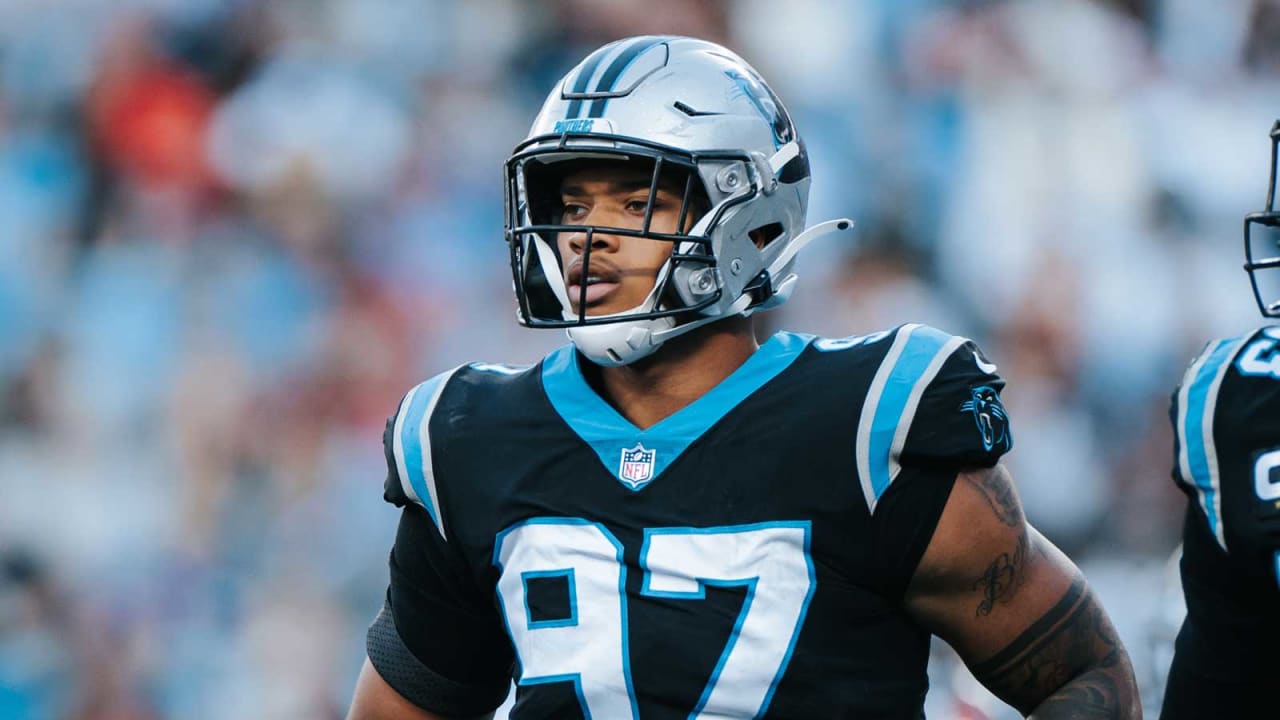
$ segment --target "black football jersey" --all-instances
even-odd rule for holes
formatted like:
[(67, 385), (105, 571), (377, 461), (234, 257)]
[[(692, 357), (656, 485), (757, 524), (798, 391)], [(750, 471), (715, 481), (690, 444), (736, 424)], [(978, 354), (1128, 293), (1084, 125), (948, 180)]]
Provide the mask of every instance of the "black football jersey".
[[(444, 714), (482, 713), (500, 704), (513, 677), (518, 685), (513, 718), (921, 718), (930, 636), (905, 614), (901, 597), (931, 537), (959, 468), (992, 466), (1013, 442), (999, 394), (1005, 383), (970, 341), (915, 324), (872, 335), (836, 340), (779, 332), (727, 379), (693, 403), (645, 430), (633, 426), (590, 388), (580, 368), (586, 361), (568, 345), (529, 368), (473, 363), (435, 377), (410, 391), (387, 428), (388, 500), (406, 507), (392, 558), (387, 607), (370, 632), (370, 660), (391, 685), (423, 708)], [(387, 649), (403, 645), (413, 658)]]
[(1280, 677), (1280, 327), (1265, 327), (1243, 336), (1209, 343), (1188, 369), (1172, 400), (1171, 413), (1176, 439), (1173, 477), (1189, 498), (1184, 528), (1181, 573), (1188, 614), (1178, 636), (1161, 717), (1167, 719), (1256, 717), (1256, 709), (1273, 703), (1275, 678)]

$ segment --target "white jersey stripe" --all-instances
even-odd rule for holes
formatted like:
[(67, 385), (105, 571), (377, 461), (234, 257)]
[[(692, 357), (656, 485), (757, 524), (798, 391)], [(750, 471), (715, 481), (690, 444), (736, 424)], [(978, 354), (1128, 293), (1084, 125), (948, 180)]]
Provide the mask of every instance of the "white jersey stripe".
[(411, 389), (402, 400), (394, 424), (392, 441), (394, 458), (396, 463), (399, 481), (404, 492), (413, 501), (422, 504), (409, 480), (403, 440), (403, 425), (410, 406), (421, 385)]
[(1212, 353), (1218, 347), (1216, 342), (1212, 348), (1207, 347), (1188, 369), (1185, 374), (1178, 392), (1176, 428), (1178, 447), (1178, 463), (1180, 476), (1187, 484), (1194, 484), (1190, 463), (1187, 430), (1188, 411), (1191, 387), (1197, 375)]
[(859, 478), (868, 508), (873, 511), (877, 500), (876, 492), (872, 483), (871, 458), (871, 432), (877, 407), (893, 369), (905, 349), (912, 332), (921, 326), (917, 324), (906, 324), (899, 330), (886, 356), (881, 363), (873, 379), (864, 402), (858, 424), (856, 462)]
[(436, 378), (434, 390), (429, 400), (418, 430), (422, 449), (421, 478), (429, 495), (430, 503), (427, 509), (436, 509), (433, 517), (442, 536), (447, 540), (444, 518), (439, 501), (436, 478), (434, 472), (432, 445), (430, 437), (430, 420), (448, 381), (462, 366), (458, 366)]
[(403, 401), (394, 425), (393, 449), (402, 489), (409, 498), (427, 510), (438, 530), (445, 536), (445, 525), (440, 507), (436, 481), (433, 468), (433, 459), (430, 435), (430, 420), (448, 380), (463, 366), (459, 366), (447, 372), (436, 376), (420, 384), (408, 393)]
[(1188, 370), (1178, 394), (1178, 407), (1176, 426), (1179, 449), (1177, 462), (1180, 477), (1195, 493), (1211, 533), (1222, 549), (1226, 549), (1225, 531), (1222, 523), (1220, 473), (1214, 438), (1215, 412), (1220, 386), (1245, 337), (1214, 342), (1206, 348)]
[(1213, 507), (1213, 516), (1217, 519), (1215, 535), (1221, 547), (1226, 551), (1226, 544), (1221, 503), (1222, 494), (1221, 489), (1220, 470), (1214, 437), (1214, 420), (1220, 387), (1228, 371), (1246, 336), (1231, 343), (1209, 389), (1202, 428), (1205, 453), (1208, 464), (1209, 476), (1208, 480), (1212, 491), (1209, 501)]

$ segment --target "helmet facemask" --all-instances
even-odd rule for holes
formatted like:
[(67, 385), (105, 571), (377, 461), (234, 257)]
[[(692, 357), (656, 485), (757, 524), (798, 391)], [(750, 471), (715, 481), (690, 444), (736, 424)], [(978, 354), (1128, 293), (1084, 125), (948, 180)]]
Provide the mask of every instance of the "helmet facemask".
[(1249, 273), (1257, 302), (1262, 313), (1267, 317), (1280, 318), (1280, 212), (1276, 212), (1277, 162), (1280, 146), (1280, 120), (1277, 120), (1270, 133), (1272, 142), (1270, 183), (1264, 211), (1246, 216), (1244, 227), (1246, 261), (1244, 268)]
[[(518, 153), (507, 163), (507, 231), (520, 323), (534, 328), (568, 328), (610, 324), (631, 320), (670, 318), (703, 310), (719, 300), (720, 289), (714, 278), (716, 261), (706, 229), (713, 226), (707, 194), (695, 160), (667, 149), (632, 147), (623, 150), (546, 146)], [(566, 264), (578, 263), (582, 277), (592, 277), (592, 253), (598, 252), (594, 236), (604, 234), (634, 243), (633, 239), (670, 245), (670, 256), (660, 268), (651, 291), (643, 301), (633, 307), (606, 315), (592, 309), (587, 297), (588, 283), (580, 283), (577, 297), (570, 297), (565, 278)], [(620, 227), (563, 222), (560, 184), (569, 175), (615, 164), (640, 169), (648, 179), (648, 203), (638, 226)], [(654, 227), (653, 219), (659, 193), (679, 198), (675, 231)], [(562, 233), (584, 235), (581, 256), (563, 257), (559, 241)], [(676, 282), (683, 284), (684, 291), (676, 291)]]

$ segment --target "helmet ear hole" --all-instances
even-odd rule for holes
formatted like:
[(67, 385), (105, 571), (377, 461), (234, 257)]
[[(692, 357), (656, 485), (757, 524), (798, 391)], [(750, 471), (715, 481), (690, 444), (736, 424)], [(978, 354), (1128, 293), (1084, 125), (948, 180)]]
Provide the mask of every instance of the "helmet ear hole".
[(781, 223), (775, 222), (760, 226), (748, 232), (748, 236), (758, 249), (763, 249), (780, 237), (783, 233), (783, 227)]

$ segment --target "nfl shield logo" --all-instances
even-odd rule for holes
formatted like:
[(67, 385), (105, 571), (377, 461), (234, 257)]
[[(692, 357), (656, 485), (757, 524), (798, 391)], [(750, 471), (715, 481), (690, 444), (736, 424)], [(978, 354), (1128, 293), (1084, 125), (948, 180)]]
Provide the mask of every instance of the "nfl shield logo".
[(638, 488), (649, 481), (653, 475), (656, 451), (646, 449), (638, 442), (634, 448), (622, 450), (619, 472), (620, 479), (634, 489)]

